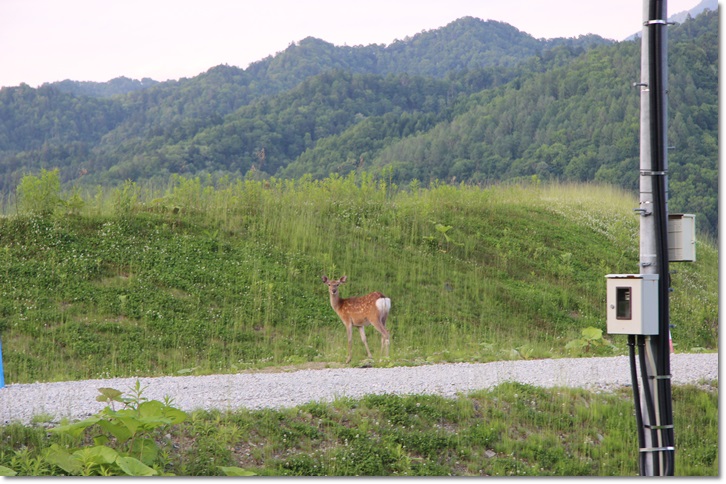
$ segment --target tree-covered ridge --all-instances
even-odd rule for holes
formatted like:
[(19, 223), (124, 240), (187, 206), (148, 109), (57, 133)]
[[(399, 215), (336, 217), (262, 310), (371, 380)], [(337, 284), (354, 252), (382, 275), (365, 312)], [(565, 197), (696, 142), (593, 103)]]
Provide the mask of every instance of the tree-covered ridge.
[(693, 19), (687, 19), (680, 27), (669, 32), (671, 39), (671, 48), (669, 52), (670, 75), (669, 84), (669, 145), (674, 147), (669, 153), (669, 203), (674, 210), (691, 212), (703, 215), (698, 223), (716, 234), (718, 227), (718, 181), (719, 159), (718, 129), (719, 117), (719, 77), (719, 35), (718, 12), (707, 12)]
[(638, 99), (628, 80), (637, 78), (638, 56), (637, 44), (632, 43), (594, 49), (564, 66), (556, 67), (528, 77), (522, 77), (496, 90), (483, 91), (471, 96), (463, 102), (455, 118), (418, 137), (401, 140), (380, 154), (377, 161), (381, 165), (396, 164), (403, 177), (448, 179), (455, 176), (476, 181), (536, 175), (547, 178), (570, 178), (585, 180), (596, 178), (599, 168), (615, 161), (627, 161), (628, 157), (638, 158)]
[(541, 52), (561, 45), (588, 48), (612, 42), (595, 35), (580, 36), (575, 38), (536, 39), (508, 24), (491, 20), (487, 21), (471, 17), (465, 17), (454, 21), (439, 29), (421, 32), (411, 37), (395, 41), (389, 45), (375, 44), (364, 46), (336, 46), (323, 40), (310, 37), (291, 44), (286, 50), (251, 65), (246, 71), (256, 78), (264, 78), (272, 85), (288, 89), (299, 83), (302, 76), (315, 76), (333, 68), (354, 72), (384, 75), (393, 74), (405, 74), (442, 78), (454, 72), (492, 67), (512, 67)]
[(157, 146), (141, 143), (137, 149), (146, 150), (146, 157), (135, 157), (129, 160), (119, 160), (110, 167), (125, 179), (143, 179), (166, 173), (208, 173), (229, 172), (243, 176), (251, 169), (274, 174), (320, 140), (337, 134), (367, 117), (412, 111), (421, 111), (435, 116), (445, 108), (442, 104), (448, 88), (448, 83), (434, 79), (354, 74), (336, 69), (307, 79), (295, 88), (274, 97), (265, 97), (241, 108), (189, 137), (179, 137), (177, 142), (170, 142)]
[(63, 93), (56, 89), (46, 86), (35, 89), (25, 85), (14, 88), (0, 89), (0, 153), (8, 153), (41, 150), (51, 145), (60, 145), (79, 142), (97, 143), (103, 135), (113, 129), (124, 116), (124, 108), (117, 102), (86, 97), (78, 97)]
[[(441, 29), (427, 31), (388, 45), (340, 47), (310, 37), (244, 69), (221, 65), (193, 78), (166, 82), (107, 98), (73, 95), (49, 84), (35, 90), (27, 86), (0, 89), (0, 193), (10, 194), (25, 173), (58, 167), (65, 184), (114, 185), (128, 179), (165, 181), (170, 174), (298, 177), (308, 173), (317, 178), (364, 168), (398, 182), (414, 179), (481, 183), (535, 175), (541, 178), (606, 181), (637, 189), (639, 97), (631, 83), (639, 78), (640, 41), (613, 43), (597, 38), (538, 40), (505, 24), (463, 17)], [(669, 28), (670, 141), (671, 210), (699, 213), (700, 226), (717, 233), (718, 13), (708, 12)]]
[(51, 83), (45, 83), (42, 85), (56, 88), (60, 91), (78, 96), (86, 96), (102, 98), (106, 98), (121, 95), (140, 90), (146, 89), (159, 83), (151, 78), (144, 78), (140, 80), (131, 79), (123, 76), (104, 82), (78, 81), (67, 80)]
[[(415, 178), (426, 182), (435, 179), (480, 182), (535, 176), (542, 178), (578, 181), (595, 180), (638, 189), (640, 93), (631, 86), (639, 78), (640, 42), (624, 42), (592, 49), (573, 59), (557, 60), (565, 51), (561, 48), (536, 57), (527, 64), (527, 70), (505, 85), (459, 98), (452, 116), (429, 129), (406, 136), (391, 137), (391, 133), (366, 131), (369, 142), (357, 153), (361, 140), (347, 133), (317, 146), (313, 152), (303, 154), (297, 162), (313, 166), (312, 160), (340, 160), (335, 170), (344, 173), (354, 168), (350, 161), (362, 156), (400, 182)], [(718, 116), (718, 18), (716, 13), (707, 13), (672, 29), (669, 65), (670, 145), (675, 147), (669, 154), (671, 188), (670, 204), (672, 211), (686, 211), (700, 213), (699, 225), (715, 235), (717, 230)]]
[[(466, 45), (460, 41), (462, 25), (475, 30), (468, 38), (488, 36), (481, 32), (491, 29), (503, 30), (498, 24), (469, 18), (453, 22), (442, 29), (421, 33), (387, 47), (377, 45), (349, 47), (337, 47), (318, 39), (309, 38), (294, 44), (284, 51), (252, 64), (245, 70), (230, 66), (217, 66), (194, 78), (153, 84), (144, 80), (140, 84), (152, 86), (144, 89), (132, 89), (135, 83), (121, 78), (103, 84), (60, 82), (33, 89), (26, 85), (0, 89), (0, 172), (0, 192), (9, 193), (25, 172), (58, 166), (65, 181), (75, 181), (83, 174), (98, 174), (91, 182), (116, 183), (124, 180), (117, 176), (94, 173), (99, 169), (105, 170), (117, 163), (144, 157), (147, 150), (191, 138), (203, 129), (222, 123), (224, 116), (266, 96), (273, 96), (295, 87), (309, 77), (334, 69), (360, 73), (389, 74), (405, 65), (412, 69), (416, 60), (430, 56), (426, 49), (434, 49), (438, 52), (453, 52), (455, 45)], [(592, 44), (592, 39), (567, 39), (533, 42), (530, 36), (510, 27), (508, 33), (509, 51), (504, 52), (498, 42), (490, 46), (480, 43), (457, 48), (446, 64), (458, 70), (477, 64), (471, 59), (493, 49), (498, 53), (493, 58), (512, 59), (518, 55), (523, 62), (537, 44), (544, 48), (557, 41), (586, 45)], [(87, 97), (105, 97), (105, 93), (119, 92), (124, 89), (131, 91), (106, 102), (88, 100)], [(442, 76), (443, 72), (424, 71), (427, 75)], [(524, 51), (520, 43), (530, 45)], [(493, 38), (500, 34), (493, 33), (487, 37)]]

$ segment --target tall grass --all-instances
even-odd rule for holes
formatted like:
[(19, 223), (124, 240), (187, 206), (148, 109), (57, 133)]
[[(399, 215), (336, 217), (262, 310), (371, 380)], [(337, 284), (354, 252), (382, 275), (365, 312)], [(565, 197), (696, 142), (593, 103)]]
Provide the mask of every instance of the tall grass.
[[(564, 346), (588, 326), (605, 329), (605, 274), (638, 272), (636, 199), (619, 189), (594, 185), (505, 185), (486, 188), (443, 185), (396, 187), (362, 173), (320, 180), (173, 179), (167, 187), (139, 186), (130, 182), (116, 189), (77, 194), (83, 202), (59, 206), (52, 215), (21, 214), (0, 220), (0, 319), (6, 376), (8, 383), (120, 376), (221, 372), (282, 365), (339, 365), (346, 357), (345, 331), (330, 307), (321, 275), (349, 277), (342, 289), (344, 297), (378, 290), (392, 298), (390, 359), (375, 364), (404, 365), (443, 361), (469, 361), (570, 356)], [(718, 334), (718, 252), (711, 242), (698, 242), (698, 262), (680, 265), (673, 277), (672, 317), (677, 351), (716, 349)], [(599, 354), (625, 354), (625, 341), (614, 336)], [(354, 340), (354, 365), (365, 357), (363, 345)]]

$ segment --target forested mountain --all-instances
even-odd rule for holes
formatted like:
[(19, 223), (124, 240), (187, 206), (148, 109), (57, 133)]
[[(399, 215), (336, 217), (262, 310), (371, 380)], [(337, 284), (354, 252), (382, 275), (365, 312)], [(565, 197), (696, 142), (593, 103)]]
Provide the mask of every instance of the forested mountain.
[(106, 82), (77, 81), (67, 80), (51, 83), (45, 83), (42, 87), (50, 87), (57, 88), (59, 91), (80, 96), (87, 96), (103, 98), (112, 97), (118, 95), (122, 95), (147, 88), (158, 84), (158, 81), (148, 78), (144, 78), (141, 80), (134, 80), (122, 76)]
[[(0, 192), (11, 193), (24, 173), (58, 167), (67, 185), (117, 184), (127, 179), (164, 181), (171, 174), (299, 177), (307, 173), (317, 177), (360, 169), (381, 173), (401, 184), (414, 179), (482, 183), (536, 175), (542, 179), (607, 181), (637, 189), (639, 135), (639, 93), (631, 84), (639, 78), (640, 44), (632, 41), (615, 43), (591, 35), (573, 39), (537, 39), (506, 24), (469, 17), (388, 45), (338, 46), (311, 37), (292, 44), (285, 50), (242, 69), (221, 65), (193, 78), (160, 83), (119, 78), (104, 85), (67, 81), (31, 88), (27, 85), (0, 89)], [(718, 12), (707, 12), (669, 29), (670, 113), (670, 167), (671, 211), (698, 212), (700, 225), (715, 234), (717, 229), (718, 111)]]
[[(581, 181), (592, 180), (608, 182), (635, 189), (639, 186), (639, 93), (630, 82), (640, 78), (640, 43), (626, 42), (618, 45), (591, 50), (566, 65), (552, 68), (538, 75), (524, 76), (497, 89), (480, 92), (467, 98), (457, 109), (458, 115), (423, 134), (398, 140), (379, 153), (374, 162), (378, 167), (393, 166), (397, 179), (432, 178), (477, 181), (499, 180), (535, 175), (544, 179), (552, 178)], [(695, 211), (705, 216), (698, 222), (708, 229), (715, 230), (717, 218), (716, 208), (718, 184), (718, 19), (715, 13), (701, 16), (670, 31), (669, 87), (670, 131), (669, 173), (671, 209)]]
[[(459, 19), (440, 29), (421, 33), (388, 46), (377, 45), (348, 47), (336, 47), (319, 39), (307, 38), (290, 45), (285, 51), (252, 64), (245, 70), (230, 66), (217, 66), (193, 78), (159, 83), (148, 79), (128, 82), (123, 77), (105, 83), (63, 82), (43, 85), (36, 90), (24, 85), (0, 89), (0, 129), (9, 135), (6, 142), (0, 137), (0, 174), (9, 174), (5, 162), (31, 170), (50, 164), (60, 167), (65, 181), (77, 177), (75, 167), (69, 171), (68, 167), (88, 160), (84, 151), (99, 147), (100, 135), (105, 133), (103, 146), (120, 144), (123, 149), (103, 149), (104, 165), (128, 159), (129, 151), (140, 152), (137, 144), (164, 144), (192, 136), (205, 127), (221, 123), (222, 117), (256, 100), (289, 90), (308, 78), (335, 69), (353, 72), (384, 75), (403, 72), (402, 65), (431, 77), (440, 77), (466, 69), (515, 64), (552, 45), (570, 45), (581, 49), (608, 42), (598, 36), (585, 36), (575, 39), (537, 40), (507, 24), (470, 18)], [(73, 98), (96, 97), (104, 98), (125, 91), (127, 95), (113, 98), (114, 115), (108, 119), (107, 104), (82, 100), (84, 106), (76, 108), (79, 102), (64, 94), (74, 94)], [(100, 126), (86, 126), (84, 118), (104, 118)], [(80, 154), (83, 159), (68, 152), (68, 142), (76, 145), (71, 151)], [(451, 70), (446, 70), (427, 59), (433, 58)]]
[(442, 78), (453, 72), (490, 67), (512, 67), (541, 52), (562, 45), (574, 48), (587, 48), (611, 43), (599, 36), (591, 35), (575, 38), (537, 39), (505, 23), (494, 21), (484, 21), (471, 17), (464, 17), (440, 29), (422, 32), (404, 40), (398, 40), (387, 46), (377, 45), (346, 47), (338, 47), (318, 39), (307, 38), (293, 45), (275, 57), (270, 57), (250, 67), (251, 72), (265, 71), (268, 77), (288, 87), (298, 82), (300, 74), (315, 75), (330, 69), (340, 69), (353, 72), (379, 74), (405, 74)]

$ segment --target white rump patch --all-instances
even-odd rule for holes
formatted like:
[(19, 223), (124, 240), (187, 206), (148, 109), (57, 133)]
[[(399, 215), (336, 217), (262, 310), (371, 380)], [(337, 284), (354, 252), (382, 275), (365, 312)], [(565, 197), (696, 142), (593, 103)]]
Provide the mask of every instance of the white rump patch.
[(378, 308), (379, 312), (386, 313), (390, 312), (391, 302), (390, 298), (380, 298), (376, 300), (376, 307)]

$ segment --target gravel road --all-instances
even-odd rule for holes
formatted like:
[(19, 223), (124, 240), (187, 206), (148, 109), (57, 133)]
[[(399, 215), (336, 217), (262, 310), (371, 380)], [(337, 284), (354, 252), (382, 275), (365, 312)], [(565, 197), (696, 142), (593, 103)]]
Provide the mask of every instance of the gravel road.
[[(139, 378), (146, 398), (161, 400), (166, 396), (172, 397), (176, 406), (186, 411), (203, 408), (224, 410), (292, 407), (312, 401), (331, 401), (338, 397), (358, 398), (368, 394), (433, 394), (449, 396), (492, 387), (504, 382), (512, 381), (544, 387), (580, 387), (592, 390), (611, 391), (614, 387), (630, 385), (629, 361), (626, 356), (602, 358), (572, 358), (481, 363), (460, 363), (388, 368), (351, 368), (308, 370), (273, 373), (246, 373), (219, 375)], [(112, 387), (125, 393), (136, 385), (136, 377), (79, 381), (27, 384), (10, 384), (0, 390), (0, 423), (18, 422), (29, 423), (34, 415), (42, 415), (41, 421), (58, 422), (61, 418), (82, 419), (103, 409), (105, 404), (94, 401), (100, 387)], [(718, 353), (703, 354), (671, 354), (672, 384), (679, 385), (718, 380)]]

